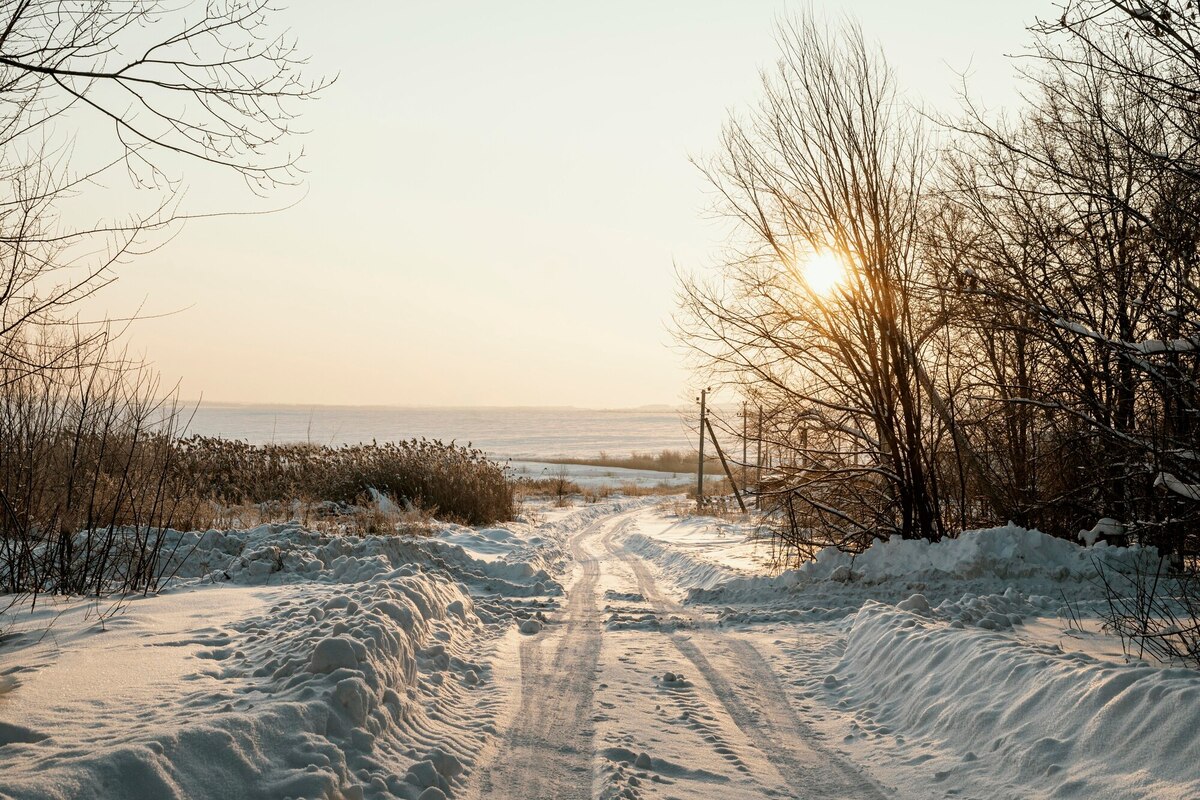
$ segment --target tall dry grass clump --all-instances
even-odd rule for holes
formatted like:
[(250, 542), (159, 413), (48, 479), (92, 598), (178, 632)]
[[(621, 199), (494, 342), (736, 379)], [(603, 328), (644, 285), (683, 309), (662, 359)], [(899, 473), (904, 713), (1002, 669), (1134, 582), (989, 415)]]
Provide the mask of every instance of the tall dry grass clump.
[(201, 498), (229, 506), (294, 500), (354, 504), (368, 500), (371, 489), (388, 496), (408, 507), (421, 509), (444, 520), (468, 524), (483, 524), (511, 518), (513, 511), (513, 488), (503, 467), (487, 459), (481, 451), (450, 443), (425, 439), (333, 447), (311, 444), (255, 444), (212, 437), (190, 436), (177, 442), (178, 458), (173, 470)]

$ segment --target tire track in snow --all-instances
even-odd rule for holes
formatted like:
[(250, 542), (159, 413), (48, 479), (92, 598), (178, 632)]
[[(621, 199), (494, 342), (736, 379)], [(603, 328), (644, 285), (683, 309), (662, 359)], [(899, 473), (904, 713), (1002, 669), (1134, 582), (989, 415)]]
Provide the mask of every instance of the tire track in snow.
[(593, 699), (603, 628), (603, 616), (597, 605), (596, 588), (600, 575), (600, 562), (581, 546), (584, 540), (609, 528), (633, 512), (620, 512), (597, 520), (572, 537), (570, 550), (583, 572), (568, 591), (569, 600), (556, 636), (550, 627), (538, 635), (524, 639), (520, 646), (521, 683), (519, 709), (490, 763), (480, 770), (478, 797), (499, 800), (589, 800), (592, 796), (594, 742)]
[[(604, 537), (603, 544), (609, 553), (629, 566), (633, 573), (640, 592), (657, 613), (684, 617), (696, 623), (696, 627), (668, 633), (669, 637), (680, 653), (692, 663), (708, 683), (734, 723), (780, 773), (797, 797), (843, 798), (847, 800), (884, 800), (887, 796), (876, 784), (844, 759), (816, 743), (811, 730), (800, 719), (787, 701), (785, 689), (774, 672), (750, 642), (730, 635), (718, 635), (683, 607), (659, 593), (656, 582), (643, 559), (614, 544), (615, 528)], [(723, 662), (727, 669), (723, 671), (710, 660), (710, 656)], [(736, 675), (740, 678), (735, 685), (726, 675)]]

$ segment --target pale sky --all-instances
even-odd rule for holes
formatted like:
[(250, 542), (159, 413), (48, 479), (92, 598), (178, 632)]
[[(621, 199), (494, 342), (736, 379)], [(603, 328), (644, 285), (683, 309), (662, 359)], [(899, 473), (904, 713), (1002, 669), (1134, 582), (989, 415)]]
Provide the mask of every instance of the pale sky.
[[(756, 102), (759, 68), (774, 61), (773, 25), (777, 15), (799, 4), (765, 0), (618, 2), (404, 2), (337, 5), (298, 0), (283, 14), (312, 58), (312, 73), (338, 74), (337, 83), (304, 109), (306, 194), (296, 206), (272, 215), (193, 222), (165, 247), (129, 265), (103, 297), (112, 313), (181, 311), (135, 324), (128, 341), (191, 399), (302, 404), (631, 406), (689, 400), (689, 377), (667, 331), (675, 303), (675, 263), (690, 271), (712, 262), (723, 228), (705, 218), (706, 185), (687, 157), (712, 152), (727, 112)], [(858, 16), (868, 36), (881, 41), (904, 86), (930, 104), (953, 108), (955, 72), (970, 69), (975, 92), (991, 106), (1013, 103), (1012, 65), (1002, 57), (1027, 45), (1025, 26), (1036, 15), (1055, 16), (1050, 0), (1013, 2), (848, 0), (814, 7)], [(224, 197), (202, 182), (191, 187), (188, 202), (220, 207)]]

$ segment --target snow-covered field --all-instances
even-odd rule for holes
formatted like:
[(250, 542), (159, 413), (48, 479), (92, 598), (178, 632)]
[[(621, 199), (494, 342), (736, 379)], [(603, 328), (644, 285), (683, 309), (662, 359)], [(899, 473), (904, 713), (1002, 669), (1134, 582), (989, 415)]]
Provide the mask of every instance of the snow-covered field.
[(241, 531), (179, 534), (180, 552), (192, 550), (171, 590), (123, 605), (48, 599), (0, 624), (0, 796), (8, 798), (758, 798), (762, 797), (1193, 798), (1200, 796), (1200, 672), (1128, 660), (1098, 626), (1097, 561), (1121, 564), (1137, 551), (1077, 545), (1008, 526), (943, 543), (887, 542), (854, 559), (831, 551), (798, 571), (773, 570), (769, 543), (751, 526), (670, 514), (674, 504), (643, 497), (569, 508), (529, 507), (525, 520), (494, 528), (439, 527), (431, 537), (327, 537), (288, 524)]
[(632, 485), (640, 487), (693, 487), (696, 480), (695, 473), (675, 473), (636, 469), (577, 464), (562, 464), (538, 461), (508, 461), (513, 477), (533, 479), (552, 479), (562, 476), (586, 489)]

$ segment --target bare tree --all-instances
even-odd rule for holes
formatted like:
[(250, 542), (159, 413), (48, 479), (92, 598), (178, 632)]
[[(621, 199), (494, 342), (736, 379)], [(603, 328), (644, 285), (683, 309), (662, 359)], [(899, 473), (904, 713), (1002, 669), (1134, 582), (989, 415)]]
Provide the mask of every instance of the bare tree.
[[(1200, 83), (1200, 25), (1194, 3), (1069, 0), (1057, 21), (1040, 22), (1024, 75), (1028, 104), (1014, 120), (989, 118), (968, 101), (966, 121), (950, 126), (949, 147), (937, 151), (917, 116), (898, 99), (890, 72), (852, 24), (831, 30), (808, 15), (781, 27), (781, 62), (763, 76), (763, 103), (727, 124), (720, 154), (702, 165), (736, 231), (717, 278), (684, 280), (679, 331), (704, 369), (763, 408), (768, 491), (791, 543), (831, 542), (857, 544), (889, 533), (936, 538), (971, 526), (1010, 519), (1069, 537), (1109, 516), (1123, 524), (1128, 534), (1174, 554), (1197, 549), (1193, 523), (1200, 518)], [(840, 286), (826, 294), (807, 284), (804, 265), (817, 253), (831, 253), (847, 267)]]
[[(299, 180), (293, 125), (299, 104), (327, 83), (305, 80), (293, 37), (273, 29), (277, 9), (262, 0), (68, 2), (64, 0), (13, 0), (0, 9), (0, 590), (77, 592), (146, 591), (160, 585), (159, 548), (182, 488), (172, 482), (176, 424), (173, 401), (154, 376), (113, 345), (114, 327), (103, 322), (88, 324), (78, 318), (79, 303), (115, 279), (117, 266), (161, 242), (161, 234), (189, 217), (179, 204), (184, 171), (194, 167), (239, 174), (257, 194)], [(153, 202), (96, 221), (68, 218), (69, 201), (121, 172)], [(85, 145), (75, 147), (75, 132), (84, 132)]]
[(143, 180), (164, 178), (161, 154), (168, 151), (236, 170), (262, 189), (295, 179), (298, 152), (287, 151), (296, 102), (310, 97), (324, 84), (303, 79), (303, 60), (290, 33), (272, 30), (271, 23), (278, 10), (267, 0), (215, 0), (203, 3), (142, 0), (83, 4), (66, 0), (17, 0), (8, 4), (0, 40), (0, 92), (8, 112), (0, 125), (7, 142), (59, 118), (74, 118), (95, 130), (98, 122), (109, 126), (131, 171)]
[[(0, 351), (16, 358), (25, 327), (60, 320), (67, 310), (114, 279), (113, 267), (150, 245), (145, 238), (186, 218), (177, 201), (181, 171), (192, 161), (239, 173), (258, 193), (297, 179), (300, 150), (290, 150), (297, 104), (311, 96), (327, 82), (305, 80), (293, 37), (271, 30), (276, 10), (263, 0), (219, 0), (205, 3), (128, 0), (111, 3), (79, 3), (62, 0), (16, 0), (0, 14)], [(63, 204), (122, 166), (137, 185), (161, 189), (151, 208), (129, 209), (125, 216), (81, 224), (63, 219)], [(74, 130), (87, 130), (88, 148), (82, 164), (72, 142)]]
[[(744, 391), (769, 412), (767, 447), (775, 458), (773, 495), (786, 505), (797, 529), (823, 528), (840, 540), (889, 535), (938, 538), (946, 532), (938, 452), (948, 445), (943, 398), (931, 408), (933, 382), (924, 362), (940, 321), (920, 299), (929, 292), (917, 235), (930, 164), (929, 143), (918, 116), (899, 98), (891, 71), (855, 24), (846, 21), (832, 29), (809, 14), (781, 25), (778, 37), (783, 57), (762, 78), (763, 101), (755, 110), (726, 124), (721, 153), (701, 167), (720, 196), (720, 212), (735, 220), (738, 232), (718, 280), (688, 279), (683, 284), (679, 335), (695, 351), (702, 366)], [(805, 262), (822, 253), (846, 266), (840, 286), (827, 295), (818, 294), (805, 278)]]
[(1035, 48), (1036, 66), (1025, 74), (1033, 89), (1031, 107), (1017, 124), (994, 124), (973, 112), (966, 143), (953, 159), (942, 229), (931, 248), (946, 271), (944, 285), (957, 287), (953, 304), (971, 310), (954, 321), (964, 340), (989, 357), (969, 373), (980, 434), (1004, 442), (991, 463), (1008, 481), (1017, 519), (1069, 534), (1108, 516), (1128, 523), (1141, 536), (1169, 548), (1177, 547), (1178, 508), (1157, 498), (1156, 483), (1195, 473), (1196, 358), (1196, 188), (1177, 159), (1162, 155), (1189, 151), (1188, 120), (1173, 120), (1172, 102), (1154, 71), (1165, 69), (1157, 55), (1126, 37), (1121, 22), (1107, 19), (1107, 2), (1093, 20), (1070, 24), (1073, 38), (1063, 46), (1045, 29)]

